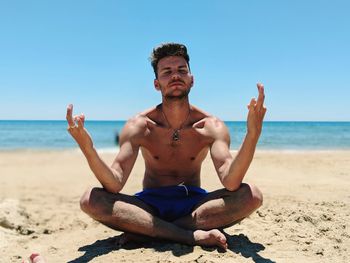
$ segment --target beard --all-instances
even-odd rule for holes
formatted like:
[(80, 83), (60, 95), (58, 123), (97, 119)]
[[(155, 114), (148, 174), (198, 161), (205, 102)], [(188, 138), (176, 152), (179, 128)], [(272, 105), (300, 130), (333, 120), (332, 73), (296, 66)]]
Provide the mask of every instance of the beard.
[[(180, 90), (176, 89), (168, 93), (163, 95), (164, 98), (168, 100), (181, 100), (185, 98), (188, 98), (189, 92), (190, 94), (191, 87), (189, 87), (185, 90)], [(163, 90), (162, 86), (160, 86), (161, 90)], [(178, 94), (174, 95), (174, 93), (175, 92)], [(186, 85), (185, 82), (184, 84)]]
[(184, 90), (180, 92), (180, 93), (176, 95), (170, 94), (166, 94), (164, 97), (168, 100), (181, 100), (188, 97), (189, 93), (190, 93), (190, 89), (186, 90)]

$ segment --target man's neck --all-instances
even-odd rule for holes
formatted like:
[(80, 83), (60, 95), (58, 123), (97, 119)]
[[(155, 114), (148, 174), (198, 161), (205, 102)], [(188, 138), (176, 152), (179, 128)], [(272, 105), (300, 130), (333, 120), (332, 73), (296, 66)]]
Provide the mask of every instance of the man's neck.
[(188, 98), (186, 98), (179, 100), (171, 100), (164, 98), (163, 98), (162, 102), (161, 109), (166, 118), (166, 120), (165, 120), (169, 126), (174, 129), (182, 128), (184, 127), (180, 127), (186, 124), (185, 123), (189, 118), (190, 110), (190, 106)]

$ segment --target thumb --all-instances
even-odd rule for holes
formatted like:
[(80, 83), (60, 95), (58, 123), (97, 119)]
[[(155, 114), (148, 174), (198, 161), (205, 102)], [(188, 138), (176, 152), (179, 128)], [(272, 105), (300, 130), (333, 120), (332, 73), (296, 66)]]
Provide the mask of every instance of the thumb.
[(193, 124), (193, 128), (197, 129), (201, 129), (204, 128), (205, 124), (205, 120), (201, 120)]
[(204, 129), (205, 125), (205, 120), (202, 120), (198, 122), (193, 125), (193, 127), (195, 130), (195, 131), (204, 136), (206, 136), (207, 132), (205, 128)]

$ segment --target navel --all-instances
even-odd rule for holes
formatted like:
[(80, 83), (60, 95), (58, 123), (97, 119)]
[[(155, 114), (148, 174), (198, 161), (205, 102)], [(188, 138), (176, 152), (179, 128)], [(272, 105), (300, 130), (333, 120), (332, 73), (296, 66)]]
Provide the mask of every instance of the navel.
[(154, 156), (153, 155), (154, 159), (159, 160), (159, 156)]
[(191, 161), (195, 160), (195, 157), (191, 157), (190, 159)]

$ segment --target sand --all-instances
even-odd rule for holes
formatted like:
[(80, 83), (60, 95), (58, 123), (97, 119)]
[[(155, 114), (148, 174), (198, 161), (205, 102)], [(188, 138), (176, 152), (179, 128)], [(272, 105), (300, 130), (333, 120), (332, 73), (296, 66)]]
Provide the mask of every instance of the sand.
[[(121, 248), (116, 245), (121, 233), (110, 229), (92, 220), (79, 209), (79, 198), (87, 187), (100, 185), (91, 173), (82, 154), (78, 151), (13, 151), (0, 153), (0, 262), (21, 262), (33, 252), (39, 252), (44, 255), (48, 262), (230, 262), (350, 262), (350, 151), (296, 152), (258, 151), (244, 181), (256, 184), (264, 194), (264, 203), (262, 207), (240, 223), (225, 230), (228, 237), (229, 248), (226, 252), (213, 248), (194, 247), (180, 244), (154, 242), (143, 246), (132, 244)], [(140, 155), (132, 173), (122, 192), (130, 194), (140, 190), (144, 166)], [(202, 186), (210, 191), (221, 187), (209, 156), (205, 161), (202, 171)], [(115, 153), (101, 153), (102, 158), (108, 163), (112, 163)]]

